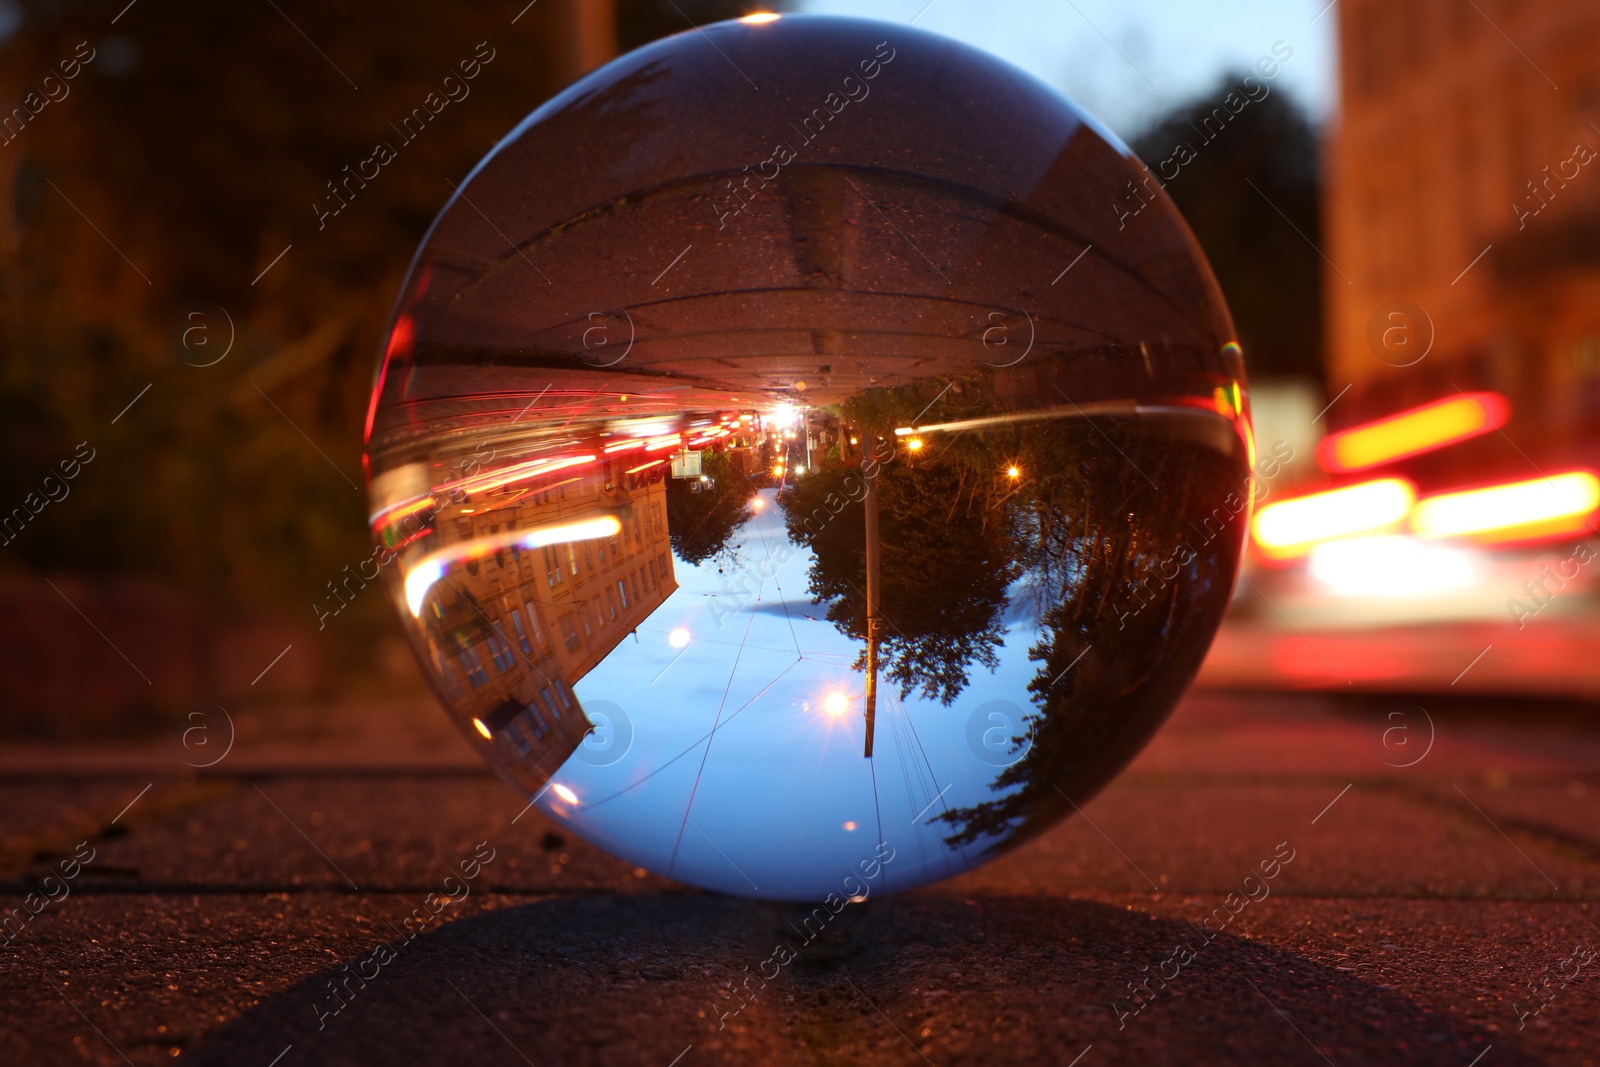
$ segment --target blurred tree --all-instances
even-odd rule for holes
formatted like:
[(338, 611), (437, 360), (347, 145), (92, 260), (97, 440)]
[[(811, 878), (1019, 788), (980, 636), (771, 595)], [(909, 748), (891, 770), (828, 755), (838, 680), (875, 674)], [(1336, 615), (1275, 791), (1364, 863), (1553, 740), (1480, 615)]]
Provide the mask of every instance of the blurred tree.
[[(1283, 89), (1271, 88), (1265, 97), (1251, 100), (1221, 128), (1213, 115), (1230, 93), (1243, 100), (1244, 72), (1221, 77), (1215, 88), (1172, 110), (1131, 141), (1136, 153), (1160, 180), (1188, 223), (1211, 264), (1232, 313), (1249, 372), (1256, 376), (1303, 376), (1322, 381), (1322, 259), (1313, 244), (1321, 246), (1317, 133), (1303, 109)], [(1174, 156), (1185, 145), (1193, 155), (1186, 164)], [(1252, 73), (1250, 85), (1272, 86)]]
[[(882, 588), (880, 602), (885, 623), (879, 648), (886, 677), (899, 686), (902, 698), (919, 688), (923, 697), (949, 704), (966, 688), (973, 663), (995, 670), (1004, 637), (1003, 619), (1009, 586), (1020, 572), (1013, 559), (1012, 491), (1001, 471), (1020, 454), (1020, 437), (1012, 431), (955, 435), (914, 456), (892, 436), (892, 427), (926, 417), (937, 421), (983, 410), (990, 401), (980, 373), (953, 382), (929, 378), (898, 387), (868, 389), (843, 400), (829, 416), (842, 419), (860, 443), (845, 449), (846, 461), (831, 447), (817, 468), (792, 484), (780, 497), (790, 538), (814, 551), (808, 589), (838, 629), (855, 640), (865, 642), (865, 522), (860, 454), (877, 455)], [(856, 668), (865, 667), (864, 650)]]
[(683, 562), (693, 565), (737, 550), (738, 545), (728, 545), (733, 533), (753, 516), (749, 503), (752, 493), (750, 483), (733, 465), (725, 453), (711, 449), (702, 451), (702, 473), (709, 480), (696, 483), (685, 479), (669, 478), (666, 485), (669, 539), (674, 552)]
[[(883, 467), (879, 474), (882, 611), (886, 624), (879, 647), (887, 678), (899, 685), (902, 698), (919, 688), (923, 697), (951, 704), (968, 683), (968, 671), (974, 663), (995, 670), (1004, 636), (1002, 621), (1008, 587), (1016, 572), (1009, 559), (1009, 541), (1002, 515), (985, 512), (982, 496), (954, 465), (897, 463)], [(866, 641), (864, 516), (857, 468), (833, 466), (804, 477), (786, 492), (783, 500), (790, 537), (813, 551), (809, 589), (816, 603), (827, 603), (826, 618), (853, 640)], [(806, 523), (814, 514), (830, 515), (829, 497), (843, 505), (826, 523)], [(864, 651), (856, 667), (864, 667)]]
[[(1169, 711), (1198, 668), (1226, 604), (1245, 520), (1213, 524), (1214, 508), (1244, 487), (1239, 460), (1210, 450), (1177, 447), (1158, 425), (1118, 424), (1106, 419), (1098, 425), (1116, 442), (1116, 453), (1097, 447), (1087, 426), (1064, 424), (1035, 435), (1034, 463), (1049, 471), (1017, 506), (1028, 514), (1016, 524), (1019, 557), (1028, 569), (1039, 610), (1039, 638), (1028, 654), (1040, 667), (1028, 686), (1036, 710), (1027, 716), (1029, 731), (1012, 739), (1027, 748), (1016, 762), (999, 771), (990, 787), (997, 797), (936, 815), (954, 829), (945, 841), (953, 848), (984, 842), (989, 849), (1014, 845), (1056, 822), (1070, 802), (1058, 783), (1069, 782), (1080, 798), (1090, 796), (1126, 765)], [(1143, 476), (1128, 477), (1130, 462)]]
[[(0, 442), (0, 515), (21, 506), (81, 440), (96, 450), (64, 499), (40, 509), (0, 555), (0, 565), (155, 574), (226, 605), (302, 610), (341, 569), (370, 553), (360, 455), (363, 416), (382, 331), (403, 274), (434, 215), (479, 158), (561, 84), (560, 4), (469, 0), (443, 7), (414, 0), (238, 5), (14, 0), (15, 27), (0, 27), (0, 114), (6, 114), (83, 42), (94, 52), (67, 88), (0, 147)], [(617, 35), (630, 45), (750, 9), (734, 0), (622, 0)], [(332, 201), (328, 184), (369, 158), (380, 141), (397, 153), (335, 216), (321, 219), (312, 205)], [(411, 141), (395, 128), (432, 93), (444, 98), (447, 74), (465, 85)], [(379, 597), (359, 603), (355, 618), (386, 619)], [(181, 316), (197, 300), (217, 308), (198, 320)], [(476, 62), (476, 77), (462, 80), (462, 62)]]

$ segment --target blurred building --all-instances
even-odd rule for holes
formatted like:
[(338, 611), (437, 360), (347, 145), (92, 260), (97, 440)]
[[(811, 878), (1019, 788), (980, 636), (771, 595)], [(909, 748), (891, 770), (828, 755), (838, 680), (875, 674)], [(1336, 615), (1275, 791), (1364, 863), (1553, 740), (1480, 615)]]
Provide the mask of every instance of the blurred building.
[[(667, 529), (664, 465), (628, 475), (620, 462), (607, 460), (601, 470), (529, 493), (514, 484), (448, 507), (436, 517), (436, 553), (458, 556), (431, 591), (423, 612), (428, 655), (450, 705), (472, 717), (476, 728), (501, 751), (499, 764), (531, 791), (538, 789), (582, 741), (590, 727), (572, 687), (638, 626), (676, 589)], [(505, 541), (504, 533), (562, 526), (606, 515), (616, 516), (621, 528), (614, 536), (565, 541), (530, 550), (513, 544), (484, 551), (481, 546)]]
[(1504, 430), (1515, 450), (1496, 434), (1434, 456), (1419, 474), (1450, 481), (1489, 477), (1539, 464), (1594, 460), (1600, 427), (1600, 68), (1600, 6), (1566, 0), (1405, 0), (1341, 0), (1330, 14), (1340, 19), (1341, 107), (1330, 141), (1325, 199), (1328, 397), (1350, 388), (1329, 412), (1328, 423), (1339, 428), (1462, 391), (1495, 390), (1510, 399), (1513, 418)]

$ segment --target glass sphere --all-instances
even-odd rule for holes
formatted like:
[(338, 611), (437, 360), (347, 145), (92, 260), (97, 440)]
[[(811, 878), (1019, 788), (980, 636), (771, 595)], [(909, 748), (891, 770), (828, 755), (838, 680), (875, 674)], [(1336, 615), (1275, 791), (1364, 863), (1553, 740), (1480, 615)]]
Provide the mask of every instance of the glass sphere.
[(648, 45), (589, 75), (535, 111), (478, 165), (434, 223), (399, 296), (368, 418), (371, 521), (393, 602), (431, 685), (483, 757), (557, 822), (629, 862), (704, 888), (786, 900), (848, 900), (905, 889), (967, 870), (1069, 816), (1141, 750), (1197, 671), (1230, 595), (1251, 501), (1251, 445), (1240, 353), (1214, 278), (1178, 212), (1125, 146), (1059, 94), (988, 54), (912, 27), (845, 18), (784, 16), (723, 22)]

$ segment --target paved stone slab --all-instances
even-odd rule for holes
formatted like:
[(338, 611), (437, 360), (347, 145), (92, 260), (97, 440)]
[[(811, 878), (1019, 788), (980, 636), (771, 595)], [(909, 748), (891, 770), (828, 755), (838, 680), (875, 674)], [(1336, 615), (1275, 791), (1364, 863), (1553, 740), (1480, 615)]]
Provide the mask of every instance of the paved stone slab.
[[(687, 891), (574, 840), (469, 761), (422, 763), (405, 746), (340, 767), (320, 742), (298, 768), (286, 740), (273, 761), (174, 774), (164, 753), (105, 778), (66, 749), (22, 780), (3, 784), (14, 870), (0, 876), (0, 906), (16, 906), (47, 869), (66, 829), (99, 828), (95, 860), (0, 953), (0, 1062), (254, 1065), (411, 1063), (538, 1064), (996, 1064), (1305, 1063), (1592, 1064), (1600, 1043), (1600, 956), (1584, 968), (1571, 961), (1600, 946), (1600, 862), (1587, 812), (1600, 764), (1582, 723), (1527, 729), (1496, 721), (1452, 721), (1422, 764), (1393, 769), (1372, 752), (1366, 718), (1315, 703), (1239, 701), (1201, 694), (1126, 774), (1069, 821), (988, 866), (938, 886), (829, 913)], [(1258, 901), (1230, 898), (1284, 840), (1295, 850)], [(482, 841), (495, 850), (458, 904), (435, 897)], [(107, 834), (106, 825), (137, 794), (140, 799)]]

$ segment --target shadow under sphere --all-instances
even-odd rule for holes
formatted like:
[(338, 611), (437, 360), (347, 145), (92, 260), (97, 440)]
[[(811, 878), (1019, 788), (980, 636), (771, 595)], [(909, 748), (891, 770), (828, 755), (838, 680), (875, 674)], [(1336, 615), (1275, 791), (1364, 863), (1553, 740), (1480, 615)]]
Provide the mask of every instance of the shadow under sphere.
[[(1219, 935), (1166, 989), (1140, 969), (1196, 937), (1187, 924), (1094, 901), (997, 896), (967, 901), (935, 893), (853, 909), (809, 943), (795, 933), (793, 908), (705, 895), (615, 896), (521, 904), (462, 919), (394, 946), (395, 958), (369, 981), (358, 980), (354, 960), (298, 982), (209, 1037), (192, 1055), (201, 1064), (263, 1063), (286, 1044), (297, 1063), (324, 1065), (474, 1061), (513, 1064), (668, 1064), (692, 1043), (698, 1062), (783, 1064), (919, 1062), (907, 1040), (936, 1063), (1067, 1064), (1090, 1042), (1097, 1062), (1139, 1064), (1260, 1063), (1467, 1064), (1491, 1042), (1500, 1063), (1541, 1063), (1478, 1027), (1327, 966), (1228, 934)], [(797, 957), (770, 981), (751, 980), (779, 942), (798, 946)], [(1137, 1007), (1135, 981), (1159, 992), (1131, 1019), (1116, 1015)]]
[(1250, 437), (1241, 357), (1215, 281), (1183, 222), (1123, 145), (1059, 95), (989, 55), (913, 28), (853, 19), (788, 17), (718, 24), (647, 46), (588, 76), (536, 111), (480, 164), (438, 218), (403, 287), (373, 397), (368, 442), (372, 526), (390, 595), (436, 692), (488, 761), (560, 823), (631, 862), (707, 888), (780, 899), (845, 900), (900, 890), (965, 870), (1054, 822), (1117, 773), (1155, 731), (1198, 667), (1231, 591), (1250, 497)]

